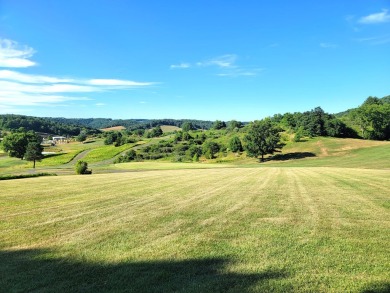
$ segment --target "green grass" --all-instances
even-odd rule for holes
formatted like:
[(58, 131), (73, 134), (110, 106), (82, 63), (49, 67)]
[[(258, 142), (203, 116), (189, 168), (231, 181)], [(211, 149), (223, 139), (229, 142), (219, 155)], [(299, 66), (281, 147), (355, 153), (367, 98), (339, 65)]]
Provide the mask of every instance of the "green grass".
[(234, 167), (234, 165), (221, 164), (205, 163), (178, 163), (158, 161), (159, 162), (148, 161), (143, 162), (135, 162), (115, 164), (114, 167), (115, 169), (124, 170), (171, 170), (194, 169), (206, 169), (225, 168)]
[(131, 148), (138, 143), (134, 143), (136, 144), (127, 144), (120, 146), (116, 147), (113, 145), (105, 145), (98, 148), (94, 149), (86, 155), (83, 159), (85, 161), (89, 163), (93, 163), (102, 161), (113, 158), (114, 157), (124, 151)]
[[(263, 165), (270, 166), (305, 167), (333, 167), (358, 168), (381, 169), (390, 169), (390, 142), (376, 141), (369, 141), (353, 139), (315, 138), (306, 142), (292, 143), (286, 146), (282, 151), (281, 160), (270, 160)], [(288, 160), (283, 160), (283, 156), (287, 156)], [(304, 157), (299, 159), (294, 159), (294, 157)]]
[(58, 166), (69, 162), (80, 153), (86, 150), (93, 149), (97, 149), (103, 147), (103, 140), (99, 140), (95, 142), (85, 144), (76, 142), (76, 143), (65, 144), (61, 144), (55, 147), (60, 149), (60, 153), (53, 155), (48, 155), (40, 164), (40, 166)]
[(290, 292), (385, 292), (390, 289), (390, 209), (390, 170), (327, 168), (264, 168), (224, 168), (201, 170), (159, 170), (85, 176), (44, 177), (1, 182), (0, 199), (0, 287), (3, 292)]

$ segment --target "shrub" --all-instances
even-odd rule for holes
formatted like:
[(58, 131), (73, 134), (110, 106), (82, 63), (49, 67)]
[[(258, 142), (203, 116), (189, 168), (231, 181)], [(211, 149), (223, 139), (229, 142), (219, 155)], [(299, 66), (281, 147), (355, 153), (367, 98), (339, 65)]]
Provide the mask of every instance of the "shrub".
[(81, 160), (77, 162), (75, 166), (76, 174), (92, 174), (92, 170), (88, 170), (88, 163), (84, 161)]

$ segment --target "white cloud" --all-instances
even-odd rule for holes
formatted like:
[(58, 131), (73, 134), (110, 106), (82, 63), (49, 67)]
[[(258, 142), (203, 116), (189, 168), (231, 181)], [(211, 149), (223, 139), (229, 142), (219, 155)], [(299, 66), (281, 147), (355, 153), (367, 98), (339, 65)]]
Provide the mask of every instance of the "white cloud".
[[(70, 101), (91, 100), (90, 98), (77, 96), (81, 93), (91, 93), (109, 90), (124, 90), (137, 87), (148, 87), (157, 83), (151, 82), (140, 82), (128, 80), (114, 79), (75, 79), (41, 75), (28, 74), (6, 69), (0, 70), (0, 111), (14, 109), (14, 106), (31, 106), (35, 105), (48, 106), (48, 105), (57, 106)], [(20, 68), (36, 65), (33, 61), (29, 60), (35, 52), (32, 48), (26, 46), (22, 47), (17, 42), (6, 39), (0, 39), (0, 67)], [(103, 106), (103, 103), (97, 103), (96, 106)]]
[(71, 79), (67, 79), (52, 77), (47, 76), (35, 75), (23, 74), (15, 71), (5, 70), (0, 70), (0, 79), (15, 81), (25, 83), (70, 83), (75, 81)]
[(101, 107), (107, 105), (104, 103), (97, 103), (95, 104), (97, 107)]
[(383, 9), (382, 12), (371, 14), (360, 18), (358, 22), (364, 24), (372, 24), (388, 22), (390, 21), (390, 16), (387, 9)]
[(92, 79), (88, 81), (87, 80), (87, 84), (99, 86), (119, 86), (130, 87), (149, 86), (154, 84), (156, 83), (150, 82), (138, 82), (126, 80), (110, 79)]
[(55, 93), (71, 93), (90, 92), (94, 92), (99, 91), (99, 88), (89, 86), (70, 84), (42, 84), (38, 85), (34, 84), (28, 84), (10, 81), (4, 81), (0, 80), (0, 93), (4, 91), (10, 91), (28, 93), (32, 94)]
[(0, 67), (15, 68), (21, 68), (28, 67), (36, 65), (36, 63), (28, 59), (36, 52), (32, 48), (25, 46), (23, 47), (19, 46), (17, 42), (7, 39), (0, 39)]
[(187, 63), (181, 63), (179, 64), (175, 64), (170, 66), (171, 69), (183, 69), (190, 68), (191, 66), (191, 64)]
[(338, 46), (337, 44), (322, 42), (324, 43), (320, 43), (320, 47), (323, 48), (337, 48)]

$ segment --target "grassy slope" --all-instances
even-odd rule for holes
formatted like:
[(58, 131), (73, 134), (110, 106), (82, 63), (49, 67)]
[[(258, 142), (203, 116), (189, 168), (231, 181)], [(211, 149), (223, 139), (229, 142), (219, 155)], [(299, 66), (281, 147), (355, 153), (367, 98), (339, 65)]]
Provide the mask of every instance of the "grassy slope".
[[(373, 141), (353, 139), (344, 139), (320, 137), (297, 143), (290, 142), (283, 148), (281, 153), (275, 153), (279, 159), (273, 159), (257, 165), (267, 166), (290, 167), (333, 167), (358, 168), (381, 169), (390, 169), (390, 161), (389, 157), (390, 151), (390, 142), (382, 141)], [(243, 166), (253, 166), (256, 160), (247, 158), (239, 160), (233, 163)]]
[[(282, 164), (286, 166), (295, 166), (310, 167), (314, 166), (329, 167), (340, 167), (361, 168), (384, 169), (390, 169), (390, 163), (389, 157), (390, 151), (390, 142), (376, 141), (372, 141), (353, 139), (319, 138), (317, 138), (308, 141), (308, 142), (289, 144), (283, 152), (286, 153), (301, 153), (310, 152), (314, 153), (315, 157), (309, 157), (303, 160), (298, 160), (282, 161)], [(281, 163), (279, 162), (274, 161), (270, 164), (277, 165)]]
[(0, 287), (5, 292), (95, 292), (99, 291), (126, 292), (283, 292), (289, 291), (310, 292), (360, 292), (370, 288), (382, 292), (390, 288), (389, 209), (390, 176), (387, 170), (323, 168), (225, 168), (224, 169), (155, 171), (85, 176), (67, 176), (17, 180), (2, 182), (0, 223)]

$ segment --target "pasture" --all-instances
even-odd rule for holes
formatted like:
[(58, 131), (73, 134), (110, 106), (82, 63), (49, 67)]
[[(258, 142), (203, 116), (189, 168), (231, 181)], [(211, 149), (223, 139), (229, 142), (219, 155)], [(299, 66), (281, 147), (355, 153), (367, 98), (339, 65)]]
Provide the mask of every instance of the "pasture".
[(2, 181), (0, 197), (0, 284), (1, 292), (296, 292), (388, 292), (390, 288), (390, 170), (367, 169), (267, 167), (255, 168), (235, 168), (142, 171), (113, 174), (95, 174), (91, 176), (61, 176)]
[(109, 127), (101, 129), (100, 130), (104, 132), (113, 131), (119, 131), (124, 130), (127, 128), (123, 126), (112, 126), (114, 127)]

